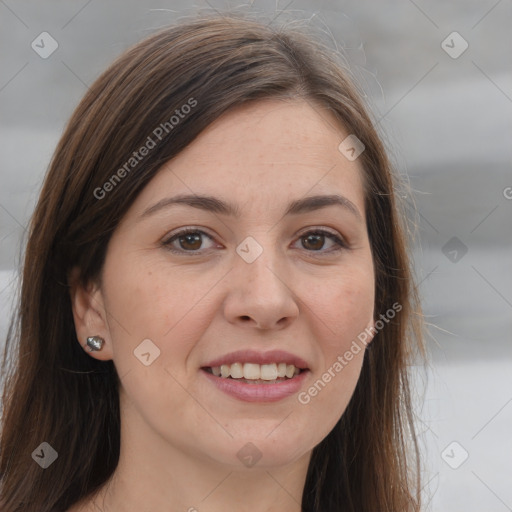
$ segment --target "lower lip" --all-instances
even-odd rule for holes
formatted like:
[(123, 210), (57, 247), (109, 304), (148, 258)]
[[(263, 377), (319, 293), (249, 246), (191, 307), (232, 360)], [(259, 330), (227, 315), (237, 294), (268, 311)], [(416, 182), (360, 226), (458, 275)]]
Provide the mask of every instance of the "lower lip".
[(218, 377), (210, 373), (205, 370), (201, 369), (202, 373), (220, 390), (229, 395), (240, 400), (250, 402), (273, 402), (281, 400), (297, 393), (300, 389), (310, 370), (303, 370), (299, 375), (281, 382), (272, 384), (248, 384), (234, 379)]

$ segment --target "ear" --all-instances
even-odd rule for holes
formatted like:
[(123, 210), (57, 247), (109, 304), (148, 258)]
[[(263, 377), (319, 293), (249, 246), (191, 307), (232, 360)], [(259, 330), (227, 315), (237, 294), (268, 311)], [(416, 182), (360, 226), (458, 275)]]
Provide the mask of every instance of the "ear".
[[(102, 290), (98, 283), (90, 282), (85, 288), (80, 282), (80, 269), (75, 267), (68, 273), (68, 282), (70, 289), (70, 295), (75, 328), (78, 340), (82, 348), (87, 354), (96, 359), (105, 361), (113, 358), (113, 354), (109, 328)], [(102, 349), (98, 351), (90, 351), (86, 344), (87, 338), (91, 336), (99, 336), (105, 340)]]

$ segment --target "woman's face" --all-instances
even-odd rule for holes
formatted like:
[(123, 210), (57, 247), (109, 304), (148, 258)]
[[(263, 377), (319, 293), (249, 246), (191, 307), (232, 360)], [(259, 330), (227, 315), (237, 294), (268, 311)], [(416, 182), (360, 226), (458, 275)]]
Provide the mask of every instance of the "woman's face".
[[(176, 158), (164, 165), (133, 203), (110, 240), (103, 270), (101, 288), (95, 288), (82, 337), (98, 334), (107, 340), (102, 352), (91, 352), (91, 357), (113, 360), (121, 381), (121, 421), (138, 429), (146, 441), (158, 439), (165, 447), (202, 460), (226, 465), (272, 467), (289, 463), (307, 455), (329, 433), (344, 412), (359, 377), (364, 351), (351, 349), (358, 335), (373, 324), (374, 272), (365, 219), (362, 170), (357, 159), (350, 162), (337, 147), (351, 133), (341, 130), (332, 116), (305, 102), (270, 100), (233, 110), (213, 124)], [(298, 375), (269, 385), (256, 378), (274, 379), (277, 371), (286, 371), (285, 363), (307, 368)], [(341, 196), (341, 202), (322, 207), (322, 200), (309, 202), (310, 197)], [(223, 361), (235, 379), (214, 375)], [(181, 203), (170, 201), (184, 195)], [(242, 374), (253, 382), (240, 380)]]

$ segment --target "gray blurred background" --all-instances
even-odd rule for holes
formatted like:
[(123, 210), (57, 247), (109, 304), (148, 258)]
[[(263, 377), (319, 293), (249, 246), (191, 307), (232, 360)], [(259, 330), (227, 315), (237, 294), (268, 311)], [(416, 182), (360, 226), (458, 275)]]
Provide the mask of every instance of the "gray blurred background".
[[(398, 171), (409, 180), (412, 192), (405, 199), (418, 228), (414, 251), (417, 280), (429, 329), (429, 367), (414, 367), (418, 393), (418, 425), (424, 457), (425, 510), (439, 512), (512, 512), (512, 227), (512, 1), (506, 0), (450, 2), (417, 0), (349, 1), (252, 1), (239, 9), (243, 12), (262, 12), (277, 18), (274, 23), (311, 18), (311, 23), (324, 33), (326, 43), (342, 48), (366, 97)], [(25, 231), (53, 150), (72, 111), (95, 78), (128, 46), (184, 15), (237, 8), (238, 3), (141, 0), (0, 1), (0, 349), (5, 338)]]

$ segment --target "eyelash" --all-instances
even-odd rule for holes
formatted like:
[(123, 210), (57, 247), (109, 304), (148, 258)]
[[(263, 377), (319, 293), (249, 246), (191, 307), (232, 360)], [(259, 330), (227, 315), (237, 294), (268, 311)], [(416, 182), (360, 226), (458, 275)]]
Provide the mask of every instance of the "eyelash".
[[(186, 228), (178, 232), (168, 239), (163, 241), (162, 244), (166, 249), (173, 253), (182, 255), (193, 256), (201, 254), (200, 250), (194, 251), (172, 248), (171, 244), (176, 240), (189, 234), (201, 234), (213, 241), (213, 238), (207, 233), (202, 230), (193, 228)], [(305, 249), (306, 251), (315, 254), (317, 252), (320, 257), (325, 254), (337, 253), (339, 251), (349, 248), (348, 244), (341, 238), (329, 231), (322, 229), (315, 229), (306, 232), (298, 238), (301, 239), (311, 235), (316, 235), (325, 236), (334, 242), (339, 247), (326, 251), (318, 250), (320, 251), (309, 250)]]

